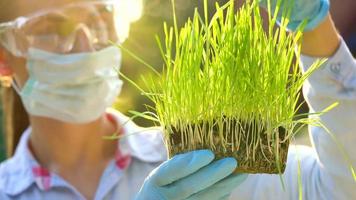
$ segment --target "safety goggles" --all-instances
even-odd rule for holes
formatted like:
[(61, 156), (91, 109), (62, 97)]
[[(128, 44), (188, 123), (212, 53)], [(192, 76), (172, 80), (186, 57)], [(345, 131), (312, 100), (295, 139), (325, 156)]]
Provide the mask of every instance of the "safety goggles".
[(128, 0), (110, 1), (98, 0), (96, 1), (85, 1), (69, 4), (58, 8), (54, 8), (40, 11), (25, 17), (19, 17), (13, 21), (0, 24), (0, 45), (15, 56), (22, 57), (26, 57), (30, 48), (35, 48), (55, 53), (64, 54), (72, 52), (77, 41), (79, 32), (84, 33), (91, 51), (97, 51), (109, 46), (116, 42), (122, 42), (128, 35), (129, 27), (131, 19), (121, 13), (127, 13), (127, 2)]

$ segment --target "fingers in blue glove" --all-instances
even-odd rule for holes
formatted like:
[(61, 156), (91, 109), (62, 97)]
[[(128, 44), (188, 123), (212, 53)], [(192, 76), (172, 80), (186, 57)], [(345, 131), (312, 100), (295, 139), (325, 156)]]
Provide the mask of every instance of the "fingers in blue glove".
[(172, 183), (176, 181), (189, 175), (194, 173), (203, 167), (207, 165), (213, 161), (215, 156), (212, 151), (208, 150), (199, 150), (183, 154), (177, 155), (172, 158), (161, 165), (151, 178), (154, 184), (158, 186), (164, 186)]
[(330, 8), (329, 0), (280, 0), (282, 1), (277, 0), (260, 0), (260, 5), (267, 9), (268, 1), (270, 1), (271, 5), (272, 13), (276, 8), (278, 1), (281, 7), (279, 11), (279, 22), (280, 20), (281, 14), (291, 8), (291, 14), (289, 20), (288, 29), (294, 31), (306, 20), (306, 24), (303, 31), (309, 31), (314, 29), (325, 20), (326, 17)]
[(238, 174), (236, 175), (232, 175), (222, 180), (208, 188), (197, 193), (189, 197), (187, 200), (224, 200), (228, 199), (232, 191), (239, 185), (244, 181), (246, 180), (247, 176), (246, 174)]
[(229, 177), (237, 167), (237, 161), (233, 158), (227, 158), (216, 161), (214, 161), (214, 154), (208, 150), (199, 150), (175, 156), (171, 159), (165, 162), (160, 166), (151, 172), (150, 176), (146, 178), (145, 182), (140, 191), (136, 196), (136, 200), (181, 200), (189, 198), (199, 198), (202, 200), (206, 199), (204, 195), (211, 195), (215, 194), (214, 199), (219, 199), (230, 194), (233, 188), (237, 187), (242, 179), (241, 177), (234, 178), (234, 176)]
[(196, 172), (173, 183), (162, 188), (162, 190), (166, 194), (168, 199), (173, 199), (178, 193), (183, 200), (194, 194), (207, 189), (228, 176), (236, 169), (237, 165), (237, 161), (233, 158), (226, 158), (216, 161), (215, 161), (208, 165), (202, 168)]

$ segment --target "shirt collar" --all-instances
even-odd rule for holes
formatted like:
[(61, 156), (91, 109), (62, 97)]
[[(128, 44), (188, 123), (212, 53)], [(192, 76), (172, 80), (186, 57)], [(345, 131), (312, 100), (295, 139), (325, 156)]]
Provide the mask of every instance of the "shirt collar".
[[(122, 129), (120, 131), (126, 135), (119, 140), (115, 163), (119, 170), (125, 170), (131, 164), (131, 156), (144, 162), (161, 162), (167, 159), (167, 154), (163, 142), (160, 128), (142, 128), (133, 123), (129, 118), (118, 112), (112, 109), (108, 109), (107, 113), (114, 122), (120, 124)], [(0, 188), (2, 184), (5, 192), (10, 195), (17, 195), (29, 188), (32, 184), (36, 184), (42, 190), (50, 190), (52, 180), (51, 175), (47, 170), (39, 165), (32, 155), (28, 147), (28, 143), (31, 132), (31, 128), (28, 128), (23, 134), (16, 150), (14, 157), (3, 163), (0, 167)]]
[(32, 172), (32, 166), (35, 166), (37, 162), (33, 158), (31, 154), (28, 149), (28, 142), (31, 129), (29, 128), (24, 132), (16, 149), (15, 155), (10, 159), (3, 163), (0, 172), (1, 176), (2, 174), (1, 180), (3, 181), (4, 185), (3, 184), (4, 192), (10, 195), (16, 195), (20, 193), (25, 190), (33, 184), (35, 183), (35, 178)]
[(137, 126), (130, 118), (115, 110), (110, 108), (107, 111), (109, 114), (116, 118), (116, 119), (122, 127), (122, 131), (124, 132), (124, 137), (120, 138), (119, 145), (122, 153), (126, 154), (130, 154), (131, 156), (144, 162), (150, 162), (152, 163), (165, 161), (167, 158), (167, 152), (165, 146), (163, 142), (162, 132), (162, 128), (158, 127), (144, 128)]

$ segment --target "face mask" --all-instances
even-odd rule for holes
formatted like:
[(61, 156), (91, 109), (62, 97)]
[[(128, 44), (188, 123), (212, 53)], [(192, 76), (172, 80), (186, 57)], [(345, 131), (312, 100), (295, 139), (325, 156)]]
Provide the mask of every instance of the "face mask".
[(60, 55), (51, 53), (36, 49), (30, 49), (27, 60), (27, 66), (29, 74), (29, 78), (20, 93), (22, 101), (28, 113), (35, 116), (40, 116), (47, 117), (70, 123), (87, 123), (96, 120), (104, 113), (106, 108), (114, 102), (121, 89), (122, 83), (119, 79), (117, 71), (119, 70), (121, 59), (121, 53), (117, 47), (109, 47), (97, 52), (82, 53), (66, 55)]

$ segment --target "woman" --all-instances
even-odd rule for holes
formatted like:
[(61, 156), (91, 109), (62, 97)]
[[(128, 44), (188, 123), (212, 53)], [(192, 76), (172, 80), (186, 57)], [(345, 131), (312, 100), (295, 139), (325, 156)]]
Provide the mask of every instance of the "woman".
[[(166, 162), (165, 152), (159, 131), (147, 130), (138, 127), (121, 114), (114, 111), (105, 111), (120, 90), (121, 83), (112, 69), (120, 60), (118, 49), (107, 44), (106, 40), (121, 41), (117, 37), (114, 16), (116, 8), (101, 1), (91, 1), (72, 4), (68, 1), (33, 0), (30, 4), (41, 8), (28, 7), (28, 1), (15, 0), (21, 10), (12, 11), (13, 19), (19, 16), (29, 16), (26, 24), (19, 18), (17, 26), (5, 25), (7, 34), (0, 35), (1, 44), (6, 55), (3, 64), (2, 74), (14, 77), (13, 86), (19, 93), (30, 118), (31, 128), (26, 130), (16, 151), (15, 156), (0, 166), (0, 199), (134, 199), (156, 200), (173, 199), (273, 199), (297, 199), (299, 195), (297, 185), (298, 155), (301, 161), (301, 176), (304, 199), (355, 199), (354, 184), (343, 158), (333, 142), (322, 129), (310, 127), (316, 148), (291, 148), (285, 175), (286, 187), (285, 191), (280, 187), (279, 176), (271, 175), (250, 175), (246, 180), (246, 175), (231, 175), (237, 164), (233, 157), (215, 161), (213, 153), (207, 150), (196, 151), (176, 156)], [(309, 80), (305, 90), (308, 101), (313, 111), (317, 112), (338, 100), (341, 105), (320, 119), (336, 135), (349, 155), (352, 165), (356, 162), (353, 145), (356, 127), (353, 122), (355, 118), (355, 87), (356, 67), (353, 59), (338, 36), (328, 15), (329, 2), (325, 0), (299, 0), (293, 8), (291, 24), (297, 25), (305, 19), (309, 20), (303, 42), (303, 53), (314, 57), (331, 57), (321, 70), (317, 71)], [(124, 134), (131, 132), (144, 132), (119, 141), (105, 140), (104, 136)], [(305, 69), (316, 59), (311, 57), (303, 57)], [(94, 17), (89, 20), (85, 16)]]

